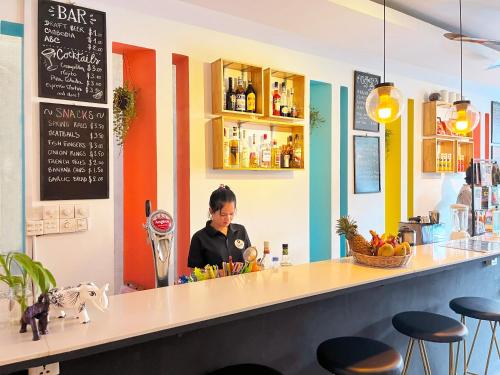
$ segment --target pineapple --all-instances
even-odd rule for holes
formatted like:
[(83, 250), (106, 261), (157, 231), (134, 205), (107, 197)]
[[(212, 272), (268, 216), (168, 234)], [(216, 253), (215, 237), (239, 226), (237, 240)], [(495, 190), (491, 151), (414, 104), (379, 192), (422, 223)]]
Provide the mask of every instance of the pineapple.
[(356, 252), (361, 253), (367, 255), (372, 255), (371, 247), (369, 242), (361, 235), (359, 234), (357, 229), (358, 227), (355, 221), (349, 218), (349, 216), (345, 216), (337, 220), (337, 234), (345, 236), (349, 244), (350, 250)]

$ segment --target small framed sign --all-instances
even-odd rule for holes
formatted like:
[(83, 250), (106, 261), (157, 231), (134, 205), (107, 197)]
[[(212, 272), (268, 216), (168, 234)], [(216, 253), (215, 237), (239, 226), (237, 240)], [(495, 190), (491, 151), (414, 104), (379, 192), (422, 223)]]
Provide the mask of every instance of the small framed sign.
[(374, 88), (378, 84), (380, 83), (381, 77), (373, 74), (356, 71), (354, 73), (354, 109), (353, 118), (354, 130), (373, 132), (379, 132), (379, 124), (371, 119), (366, 112), (366, 100), (369, 94)]
[(355, 135), (353, 140), (354, 160), (354, 193), (356, 194), (377, 193), (381, 191), (380, 170), (380, 138), (377, 136), (359, 136)]
[(498, 144), (500, 144), (500, 102), (492, 101), (491, 104), (491, 143)]

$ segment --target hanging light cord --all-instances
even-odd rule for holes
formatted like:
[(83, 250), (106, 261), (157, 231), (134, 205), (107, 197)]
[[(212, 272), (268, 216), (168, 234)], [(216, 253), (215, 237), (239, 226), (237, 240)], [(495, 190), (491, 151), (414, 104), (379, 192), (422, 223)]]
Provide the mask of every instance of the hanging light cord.
[(463, 52), (462, 47), (463, 43), (462, 24), (462, 2), (463, 1), (459, 0), (459, 4), (460, 24), (460, 84), (461, 88), (460, 95), (460, 100), (463, 100)]
[(383, 67), (383, 81), (386, 82), (385, 74), (386, 72), (386, 1), (384, 0), (384, 38), (383, 44), (384, 54), (383, 60), (384, 58)]

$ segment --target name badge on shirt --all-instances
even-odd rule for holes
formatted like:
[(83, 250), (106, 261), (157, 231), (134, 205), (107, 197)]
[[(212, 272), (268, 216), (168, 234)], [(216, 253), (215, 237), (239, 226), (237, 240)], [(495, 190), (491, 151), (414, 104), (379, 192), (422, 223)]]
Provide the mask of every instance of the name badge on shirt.
[(237, 248), (239, 249), (243, 249), (244, 247), (244, 241), (240, 239), (236, 239), (234, 243)]

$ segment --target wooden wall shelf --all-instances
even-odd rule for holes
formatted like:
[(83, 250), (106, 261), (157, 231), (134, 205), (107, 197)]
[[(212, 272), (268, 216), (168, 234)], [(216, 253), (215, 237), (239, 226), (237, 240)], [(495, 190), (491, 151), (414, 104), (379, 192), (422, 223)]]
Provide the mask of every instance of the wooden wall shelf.
[[(304, 121), (305, 95), (305, 76), (297, 73), (288, 72), (275, 69), (269, 68), (264, 70), (264, 114), (265, 116), (274, 120), (287, 121), (293, 122), (296, 121)], [(297, 117), (291, 117), (277, 116), (273, 115), (273, 100), (274, 82), (278, 82), (279, 86), (286, 81), (286, 89), (294, 89), (294, 102), (297, 109)]]
[(465, 137), (451, 134), (444, 124), (440, 125), (439, 120), (445, 122), (449, 120), (452, 106), (450, 103), (438, 101), (423, 102), (423, 136), (426, 137), (430, 136), (435, 137), (444, 137), (456, 139), (472, 138), (472, 133), (467, 134)]

